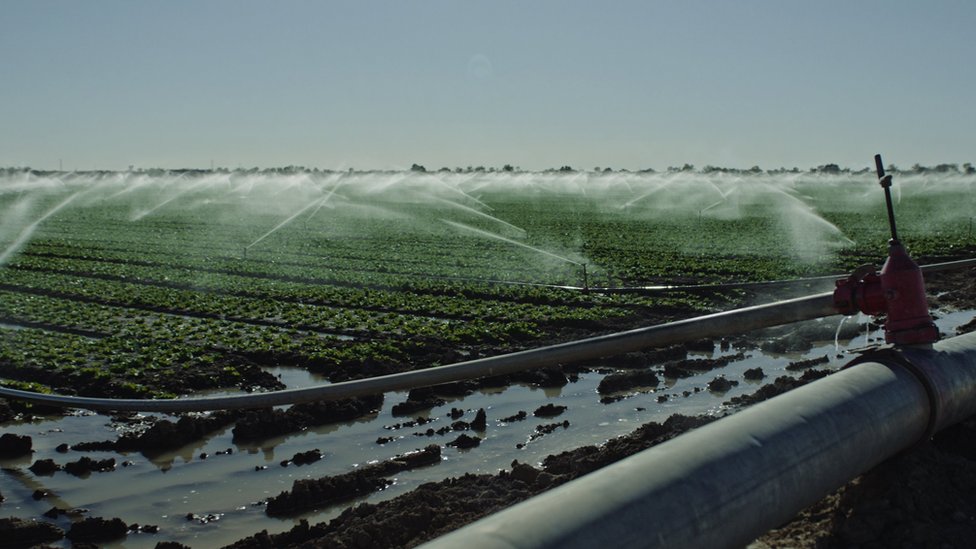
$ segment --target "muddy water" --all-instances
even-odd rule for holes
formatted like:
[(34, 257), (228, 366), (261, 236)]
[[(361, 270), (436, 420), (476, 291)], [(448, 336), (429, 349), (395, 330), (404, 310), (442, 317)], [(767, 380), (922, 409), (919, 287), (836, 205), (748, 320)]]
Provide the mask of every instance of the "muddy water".
[[(1, 462), (0, 489), (6, 499), (0, 506), (3, 515), (36, 518), (51, 507), (88, 509), (85, 516), (118, 517), (129, 523), (159, 525), (159, 534), (131, 534), (113, 547), (151, 548), (160, 540), (174, 540), (195, 547), (219, 546), (264, 529), (274, 532), (288, 530), (300, 517), (316, 523), (339, 515), (345, 505), (286, 520), (266, 518), (261, 501), (290, 488), (294, 479), (344, 473), (357, 466), (436, 443), (442, 446), (456, 437), (457, 433), (431, 437), (414, 434), (451, 424), (447, 415), (452, 407), (467, 410), (462, 419), (472, 420), (477, 409), (485, 408), (489, 422), (480, 447), (465, 451), (444, 447), (441, 464), (399, 474), (391, 487), (361, 500), (375, 502), (398, 495), (419, 485), (468, 472), (487, 473), (510, 467), (512, 459), (535, 464), (550, 454), (588, 444), (595, 444), (631, 431), (644, 422), (663, 420), (672, 414), (723, 413), (723, 402), (734, 396), (754, 392), (761, 383), (744, 381), (742, 374), (747, 368), (762, 367), (769, 381), (782, 374), (791, 360), (830, 356), (830, 367), (839, 367), (850, 358), (839, 358), (832, 340), (799, 355), (768, 355), (756, 350), (747, 352), (747, 358), (717, 370), (678, 380), (667, 380), (654, 390), (604, 405), (596, 391), (603, 374), (589, 373), (560, 389), (541, 389), (518, 385), (492, 391), (483, 391), (447, 403), (428, 412), (434, 422), (415, 428), (387, 429), (410, 418), (393, 418), (390, 409), (407, 398), (405, 393), (389, 393), (378, 415), (347, 424), (325, 426), (252, 444), (233, 444), (230, 428), (182, 449), (150, 460), (139, 454), (122, 455), (112, 452), (56, 453), (57, 444), (114, 439), (118, 433), (108, 417), (86, 413), (68, 417), (4, 426), (3, 431), (33, 436), (35, 452), (31, 458)], [(92, 474), (81, 479), (59, 471), (50, 476), (37, 476), (26, 469), (36, 459), (52, 458), (61, 465), (84, 455), (99, 459), (115, 456), (119, 464), (114, 472)], [(289, 388), (321, 383), (321, 379), (296, 368), (273, 370)], [(320, 449), (326, 458), (310, 465), (282, 467), (279, 462), (314, 447)], [(955, 327), (973, 319), (973, 311), (946, 314), (937, 321), (943, 332), (954, 333)], [(740, 383), (725, 394), (708, 392), (706, 383), (720, 374)], [(569, 407), (557, 418), (532, 418), (532, 411), (549, 402)], [(841, 342), (842, 348), (859, 348), (881, 339), (880, 333), (863, 332), (857, 339)], [(535, 426), (569, 420), (570, 425), (530, 442)], [(530, 414), (527, 420), (503, 424), (499, 418), (515, 415), (521, 410)], [(30, 495), (37, 489), (50, 491), (53, 495), (36, 502)], [(736, 352), (716, 349), (698, 356), (716, 357)], [(69, 519), (63, 517), (53, 521), (67, 530)], [(378, 437), (396, 437), (390, 443), (377, 444)], [(232, 454), (216, 455), (231, 448)]]

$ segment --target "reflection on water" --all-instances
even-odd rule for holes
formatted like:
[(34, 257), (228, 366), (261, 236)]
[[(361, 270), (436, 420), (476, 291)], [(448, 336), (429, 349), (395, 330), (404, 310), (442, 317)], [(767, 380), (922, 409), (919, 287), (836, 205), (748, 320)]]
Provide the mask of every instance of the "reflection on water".
[[(34, 452), (30, 458), (0, 461), (0, 491), (4, 496), (4, 514), (36, 519), (51, 507), (89, 509), (85, 516), (118, 517), (129, 523), (159, 525), (160, 534), (131, 534), (116, 547), (150, 548), (160, 541), (173, 540), (196, 547), (220, 546), (263, 529), (273, 533), (289, 529), (302, 517), (316, 523), (337, 516), (346, 506), (328, 508), (287, 520), (267, 518), (260, 502), (289, 488), (296, 479), (345, 473), (360, 465), (385, 459), (435, 443), (444, 447), (441, 464), (397, 474), (393, 486), (360, 500), (375, 502), (395, 497), (420, 485), (467, 472), (488, 473), (510, 468), (512, 460), (538, 465), (546, 455), (589, 444), (597, 444), (630, 431), (647, 421), (661, 421), (673, 414), (721, 413), (723, 400), (755, 391), (760, 383), (743, 380), (744, 370), (761, 366), (768, 382), (780, 375), (799, 375), (785, 371), (788, 362), (827, 355), (833, 360), (827, 367), (838, 367), (848, 359), (836, 359), (835, 342), (831, 339), (800, 355), (772, 355), (747, 350), (747, 358), (716, 370), (681, 379), (667, 379), (655, 389), (603, 405), (596, 388), (604, 375), (585, 372), (574, 382), (557, 389), (540, 389), (523, 385), (484, 389), (412, 417), (392, 417), (392, 406), (407, 399), (405, 392), (387, 394), (381, 412), (358, 421), (317, 427), (252, 443), (233, 443), (231, 426), (178, 450), (149, 459), (137, 453), (119, 455), (112, 452), (56, 453), (57, 444), (116, 439), (120, 427), (105, 416), (86, 413), (46, 421), (26, 422), (5, 426), (4, 431), (33, 436)], [(489, 424), (482, 436), (482, 445), (467, 452), (443, 446), (459, 433), (428, 436), (426, 432), (450, 425), (450, 408), (464, 409), (464, 421), (471, 421), (479, 408), (485, 408)], [(61, 471), (41, 478), (26, 470), (33, 460), (49, 458), (62, 465), (84, 455), (97, 459), (111, 457), (132, 463), (108, 473), (94, 473), (82, 480)], [(324, 383), (322, 378), (295, 368), (277, 368), (272, 370), (289, 388)], [(325, 458), (310, 465), (281, 467), (280, 462), (311, 448), (320, 448)], [(946, 314), (936, 321), (946, 334), (973, 318), (972, 312)], [(710, 394), (705, 385), (719, 374), (740, 383), (721, 395)], [(567, 406), (565, 413), (553, 418), (533, 418), (532, 411), (549, 402)], [(571, 424), (533, 441), (536, 426), (565, 421)], [(880, 333), (860, 334), (845, 345), (850, 348), (863, 347)], [(423, 425), (390, 429), (420, 416), (434, 420)], [(737, 351), (716, 349), (698, 354), (718, 358)], [(523, 421), (500, 422), (522, 410), (529, 416)], [(53, 494), (36, 502), (31, 496), (36, 489)], [(64, 516), (52, 521), (66, 529), (71, 519)], [(187, 519), (188, 514), (216, 519)], [(378, 445), (380, 437), (393, 439)]]

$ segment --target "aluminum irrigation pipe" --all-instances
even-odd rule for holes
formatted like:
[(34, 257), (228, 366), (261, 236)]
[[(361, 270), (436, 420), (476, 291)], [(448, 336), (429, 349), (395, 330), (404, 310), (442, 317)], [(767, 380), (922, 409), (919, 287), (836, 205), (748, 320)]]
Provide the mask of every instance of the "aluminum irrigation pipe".
[(201, 411), (227, 409), (259, 408), (314, 401), (339, 399), (408, 389), (470, 379), (508, 374), (520, 371), (606, 356), (703, 338), (736, 334), (745, 331), (837, 314), (833, 304), (832, 293), (828, 292), (774, 303), (712, 314), (650, 327), (641, 328), (519, 352), (419, 370), (333, 384), (253, 394), (179, 399), (113, 399), (44, 394), (0, 387), (0, 396), (48, 405), (95, 410), (166, 412)]
[(515, 549), (617, 547), (684, 547), (707, 548), (741, 547), (783, 523), (836, 488), (943, 427), (976, 414), (976, 332), (937, 343), (932, 347), (873, 353), (857, 360), (852, 367), (690, 432), (486, 518), (429, 543), (424, 548)]
[(971, 258), (969, 259), (952, 261), (926, 265), (919, 268), (924, 272), (936, 272), (971, 267), (976, 267), (976, 258)]
[[(750, 282), (740, 282), (690, 285), (665, 285), (622, 287), (589, 287), (589, 292), (612, 294), (660, 292), (756, 288), (818, 282), (827, 282), (845, 278), (850, 275), (847, 273), (800, 278)], [(920, 270), (924, 273), (938, 272), (971, 267), (976, 267), (976, 258), (952, 261), (920, 266)], [(551, 286), (565, 289), (586, 290), (588, 288), (563, 286)]]
[[(602, 287), (563, 285), (474, 278), (458, 276), (429, 276), (429, 278), (439, 279), (471, 281), (501, 285), (526, 286), (610, 294), (617, 293), (667, 292), (680, 291), (709, 290), (748, 288), (759, 288), (773, 286), (793, 285), (801, 283), (824, 282), (846, 278), (851, 273), (840, 273), (829, 275), (789, 279), (783, 279), (767, 281), (704, 284)], [(932, 272), (972, 267), (976, 267), (976, 258), (967, 259), (928, 265), (919, 267), (924, 272)]]

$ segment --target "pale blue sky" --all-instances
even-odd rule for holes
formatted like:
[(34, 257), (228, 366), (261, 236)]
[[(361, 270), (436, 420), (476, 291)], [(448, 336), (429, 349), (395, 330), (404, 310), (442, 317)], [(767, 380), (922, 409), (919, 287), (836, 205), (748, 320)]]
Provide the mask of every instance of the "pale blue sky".
[(24, 166), (73, 169), (142, 167), (281, 166), (292, 164), (334, 169), (407, 168), (415, 161), (429, 168), (513, 164), (528, 170), (562, 166), (662, 169), (680, 164), (806, 168), (829, 162), (866, 168), (877, 151), (897, 165), (976, 161), (976, 73), (976, 3), (964, 1), (756, 1), (482, 2), (250, 2), (236, 1), (98, 2), (1, 0), (0, 13), (0, 166)]

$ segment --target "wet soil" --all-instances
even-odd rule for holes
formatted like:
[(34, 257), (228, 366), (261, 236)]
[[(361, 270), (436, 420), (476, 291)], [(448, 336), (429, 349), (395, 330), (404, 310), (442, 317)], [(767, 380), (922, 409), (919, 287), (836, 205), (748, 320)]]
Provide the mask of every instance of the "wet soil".
[(711, 418), (697, 418), (675, 415), (663, 423), (648, 423), (629, 435), (612, 440), (601, 446), (589, 446), (547, 457), (539, 468), (513, 461), (511, 471), (479, 475), (469, 474), (439, 482), (423, 484), (415, 490), (391, 500), (375, 504), (363, 503), (348, 509), (330, 522), (310, 526), (305, 520), (289, 531), (279, 534), (258, 533), (228, 546), (238, 549), (326, 546), (340, 548), (365, 547), (409, 547), (437, 537), (466, 524), (602, 467), (711, 421)]
[(377, 413), (383, 404), (384, 396), (381, 394), (333, 401), (312, 402), (293, 405), (286, 410), (277, 409), (265, 409), (248, 411), (240, 414), (233, 430), (233, 440), (237, 442), (261, 440), (270, 437), (299, 431), (315, 426), (354, 420), (368, 415)]
[(421, 450), (401, 455), (377, 464), (368, 465), (344, 474), (313, 479), (301, 479), (295, 480), (291, 489), (267, 500), (266, 505), (266, 513), (270, 516), (292, 516), (328, 505), (350, 501), (360, 496), (382, 489), (393, 482), (389, 477), (399, 472), (410, 469), (438, 464), (441, 459), (441, 448), (437, 445), (431, 445)]

